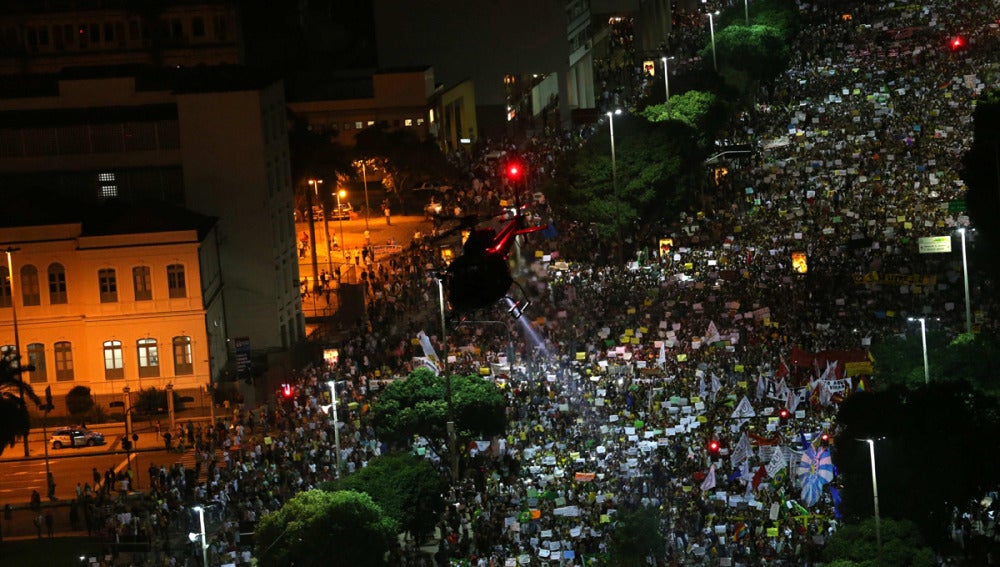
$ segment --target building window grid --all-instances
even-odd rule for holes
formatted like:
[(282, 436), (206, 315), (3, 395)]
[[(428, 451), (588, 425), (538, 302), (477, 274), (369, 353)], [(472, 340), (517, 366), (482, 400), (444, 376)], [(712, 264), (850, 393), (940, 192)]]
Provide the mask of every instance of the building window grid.
[(66, 341), (61, 341), (54, 344), (54, 356), (56, 376), (56, 381), (70, 381), (74, 380), (74, 370), (71, 343)]
[(99, 276), (100, 298), (101, 303), (114, 303), (118, 301), (116, 273), (114, 269), (99, 269), (98, 278)]
[(158, 345), (156, 339), (150, 339), (141, 339), (137, 341), (137, 357), (139, 378), (157, 377), (160, 375), (159, 368)]

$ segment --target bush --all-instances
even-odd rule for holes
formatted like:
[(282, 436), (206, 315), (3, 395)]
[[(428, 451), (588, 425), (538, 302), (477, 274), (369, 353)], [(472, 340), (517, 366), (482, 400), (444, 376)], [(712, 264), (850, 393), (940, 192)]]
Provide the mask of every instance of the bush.
[[(133, 411), (137, 414), (144, 415), (152, 415), (166, 412), (168, 408), (167, 397), (167, 391), (158, 389), (154, 387), (139, 390), (138, 398), (133, 407)], [(175, 411), (183, 410), (183, 405), (177, 392), (172, 390)]]
[(67, 409), (70, 415), (75, 418), (83, 416), (92, 410), (95, 406), (95, 402), (93, 398), (89, 387), (79, 385), (72, 388), (65, 396), (65, 401)]

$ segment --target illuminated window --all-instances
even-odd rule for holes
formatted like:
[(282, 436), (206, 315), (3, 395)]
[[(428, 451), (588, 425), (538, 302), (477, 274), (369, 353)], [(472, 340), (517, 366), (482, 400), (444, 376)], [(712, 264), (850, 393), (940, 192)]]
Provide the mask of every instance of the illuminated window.
[(160, 376), (159, 369), (158, 347), (156, 339), (141, 339), (137, 341), (137, 353), (139, 377), (156, 377)]
[(191, 338), (187, 336), (178, 336), (172, 338), (175, 370), (175, 375), (189, 375), (193, 374), (193, 359), (191, 342)]
[(376, 123), (372, 120), (368, 120), (370, 121), (367, 121), (367, 126), (369, 127), (374, 125)]
[(29, 382), (34, 383), (43, 382), (47, 382), (47, 373), (45, 357), (44, 344), (40, 343), (32, 343), (27, 346), (28, 359), (29, 363), (35, 369), (28, 372), (29, 378)]
[(54, 343), (54, 356), (57, 381), (70, 381), (74, 380), (74, 373), (72, 352), (71, 343), (66, 341), (62, 341)]
[(364, 127), (363, 123), (361, 121), (357, 121), (356, 123), (355, 121), (355, 129), (363, 129)]
[(167, 265), (168, 289), (170, 298), (182, 298), (186, 297), (186, 284), (184, 266), (180, 264)]
[(103, 342), (105, 374), (105, 378), (109, 380), (124, 378), (122, 342), (113, 340)]
[(40, 289), (39, 284), (38, 271), (36, 267), (32, 265), (26, 265), (21, 268), (21, 289), (23, 304), (26, 306), (35, 306), (40, 305)]
[(408, 127), (413, 126), (413, 120), (411, 119), (405, 119), (404, 122), (404, 126)]
[(60, 263), (53, 263), (48, 268), (48, 275), (50, 299), (50, 304), (67, 304), (67, 289), (65, 269)]
[(417, 125), (423, 125), (425, 121), (424, 120), (423, 118), (418, 118), (417, 121)]
[(135, 298), (136, 301), (147, 301), (152, 299), (152, 289), (150, 268), (146, 266), (133, 267), (133, 278)]
[(102, 303), (118, 302), (116, 273), (114, 269), (99, 269), (99, 275), (100, 299)]
[(116, 173), (99, 173), (97, 177), (98, 187), (98, 197), (104, 199), (118, 197), (118, 187), (116, 183)]

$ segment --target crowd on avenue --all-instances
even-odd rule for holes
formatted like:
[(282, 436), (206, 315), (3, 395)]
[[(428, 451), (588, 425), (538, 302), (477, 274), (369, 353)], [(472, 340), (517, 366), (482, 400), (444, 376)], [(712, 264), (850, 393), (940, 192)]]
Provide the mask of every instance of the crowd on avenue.
[[(588, 228), (559, 222), (543, 200), (531, 200), (534, 223), (555, 223), (558, 235), (529, 237), (518, 274), (532, 303), (522, 319), (450, 329), (446, 345), (436, 319), (438, 289), (427, 267), (438, 264), (440, 250), (428, 239), (416, 241), (401, 254), (360, 259), (369, 305), (341, 346), (336, 368), (320, 362), (296, 372), (293, 402), (234, 408), (213, 426), (182, 426), (173, 439), (184, 442), (195, 462), (105, 478), (97, 471), (79, 494), (87, 529), (123, 537), (151, 536), (158, 544), (149, 565), (196, 564), (193, 545), (179, 551), (165, 534), (194, 527), (191, 501), (207, 505), (221, 527), (210, 535), (210, 565), (249, 565), (253, 554), (239, 536), (295, 494), (333, 478), (336, 461), (328, 379), (344, 379), (339, 401), (341, 457), (348, 475), (385, 451), (365, 413), (388, 381), (404, 378), (423, 354), (412, 340), (424, 330), (453, 373), (478, 373), (488, 367), (508, 399), (507, 435), (471, 443), (463, 453), (486, 467), (468, 467), (451, 484), (433, 553), (408, 540), (392, 551), (392, 565), (590, 565), (605, 549), (616, 512), (650, 506), (663, 510), (668, 565), (807, 565), (816, 561), (825, 541), (837, 529), (836, 492), (822, 475), (798, 476), (802, 462), (824, 465), (823, 434), (835, 433), (837, 401), (871, 384), (869, 346), (888, 336), (912, 331), (906, 316), (939, 316), (941, 327), (962, 332), (965, 321), (961, 259), (954, 254), (918, 254), (917, 239), (972, 227), (963, 209), (948, 205), (964, 198), (959, 162), (971, 143), (971, 115), (979, 93), (999, 86), (1000, 34), (993, 2), (931, 1), (856, 4), (849, 20), (826, 4), (802, 5), (805, 24), (788, 71), (735, 122), (729, 140), (755, 144), (756, 153), (730, 169), (703, 210), (678, 214), (675, 231), (624, 265), (601, 267), (588, 261)], [(547, 131), (523, 144), (497, 143), (463, 164), (470, 176), (469, 186), (448, 196), (448, 207), (485, 211), (514, 196), (485, 155), (517, 150), (534, 175), (551, 175), (559, 153), (583, 142), (579, 133)], [(977, 329), (992, 333), (994, 307), (972, 281)], [(148, 474), (146, 500), (127, 498), (129, 474)], [(955, 518), (956, 549), (970, 537), (969, 522)], [(960, 30), (968, 48), (952, 51), (944, 40)], [(695, 43), (704, 39), (693, 30), (677, 34)]]

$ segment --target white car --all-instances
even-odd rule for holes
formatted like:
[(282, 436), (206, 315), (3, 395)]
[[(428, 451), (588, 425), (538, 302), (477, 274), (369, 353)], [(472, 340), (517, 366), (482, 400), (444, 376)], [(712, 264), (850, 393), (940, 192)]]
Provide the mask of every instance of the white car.
[(54, 449), (60, 449), (63, 447), (81, 447), (85, 446), (89, 447), (104, 444), (105, 440), (104, 435), (98, 432), (92, 431), (84, 427), (63, 427), (55, 430), (52, 435), (51, 440), (51, 447)]

